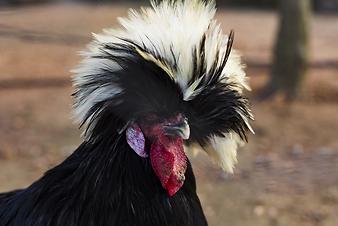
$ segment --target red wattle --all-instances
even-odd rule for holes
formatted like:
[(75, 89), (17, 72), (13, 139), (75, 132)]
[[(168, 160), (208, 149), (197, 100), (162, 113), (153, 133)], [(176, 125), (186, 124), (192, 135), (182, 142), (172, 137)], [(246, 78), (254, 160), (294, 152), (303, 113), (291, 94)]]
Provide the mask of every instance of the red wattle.
[(150, 157), (152, 166), (162, 185), (167, 191), (170, 196), (172, 196), (183, 186), (185, 178), (185, 174), (187, 167), (187, 158), (184, 152), (183, 143), (182, 138), (170, 138), (163, 135), (160, 139), (155, 140), (151, 146), (150, 153)]

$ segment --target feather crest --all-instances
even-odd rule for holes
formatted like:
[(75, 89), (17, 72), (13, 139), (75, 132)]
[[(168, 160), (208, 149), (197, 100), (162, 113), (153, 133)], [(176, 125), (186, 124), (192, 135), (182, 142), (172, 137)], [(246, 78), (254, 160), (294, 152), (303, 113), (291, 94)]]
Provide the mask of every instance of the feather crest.
[[(218, 94), (228, 94), (235, 98), (236, 104), (231, 103), (230, 109), (221, 111), (233, 114), (230, 119), (235, 119), (237, 124), (219, 133), (208, 135), (209, 139), (204, 142), (208, 144), (207, 151), (220, 165), (225, 170), (231, 172), (236, 161), (236, 151), (240, 138), (245, 137), (245, 130), (248, 129), (252, 131), (249, 122), (253, 118), (247, 106), (247, 101), (241, 96), (244, 89), (250, 90), (244, 68), (237, 50), (231, 51), (233, 39), (233, 32), (226, 36), (222, 32), (220, 26), (214, 18), (216, 10), (214, 1), (192, 0), (165, 0), (160, 2), (152, 0), (150, 8), (143, 8), (139, 11), (130, 10), (127, 18), (119, 18), (121, 28), (115, 29), (106, 29), (100, 34), (94, 34), (94, 41), (88, 46), (88, 50), (82, 53), (85, 58), (78, 68), (74, 70), (75, 101), (74, 106), (75, 117), (78, 122), (92, 121), (92, 115), (96, 112), (93, 108), (104, 101), (111, 100), (115, 97), (125, 92), (115, 77), (121, 70), (125, 70), (124, 61), (131, 60), (139, 57), (156, 65), (165, 72), (162, 76), (167, 76), (179, 86), (184, 101), (192, 102), (202, 94), (207, 98), (208, 93), (203, 91), (212, 89), (217, 83), (219, 87)], [(219, 116), (218, 108), (204, 116)], [(223, 116), (222, 122), (226, 120), (228, 116)], [(110, 77), (106, 76), (109, 71)], [(228, 100), (228, 97), (221, 100)]]

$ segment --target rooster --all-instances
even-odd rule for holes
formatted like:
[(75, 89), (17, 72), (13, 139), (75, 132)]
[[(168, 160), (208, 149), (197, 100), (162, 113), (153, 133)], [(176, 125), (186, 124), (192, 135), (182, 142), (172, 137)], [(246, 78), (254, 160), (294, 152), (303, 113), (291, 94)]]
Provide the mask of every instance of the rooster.
[(243, 90), (249, 89), (239, 56), (232, 48), (234, 32), (224, 36), (214, 17), (216, 9), (213, 1), (192, 0), (178, 1), (165, 0), (161, 2), (153, 1), (150, 8), (143, 8), (139, 11), (130, 10), (128, 17), (119, 19), (122, 28), (105, 30), (100, 34), (94, 34), (94, 39), (82, 54), (84, 59), (74, 71), (74, 111), (75, 119), (83, 129), (84, 142), (66, 160), (54, 168), (46, 172), (44, 176), (25, 189), (0, 194), (0, 226), (203, 226), (207, 225), (196, 190), (196, 184), (190, 161), (185, 153), (191, 149), (204, 151), (227, 172), (232, 172), (236, 159), (236, 148), (246, 140), (246, 134), (251, 129), (249, 122), (253, 117), (250, 111), (247, 98), (243, 97)]

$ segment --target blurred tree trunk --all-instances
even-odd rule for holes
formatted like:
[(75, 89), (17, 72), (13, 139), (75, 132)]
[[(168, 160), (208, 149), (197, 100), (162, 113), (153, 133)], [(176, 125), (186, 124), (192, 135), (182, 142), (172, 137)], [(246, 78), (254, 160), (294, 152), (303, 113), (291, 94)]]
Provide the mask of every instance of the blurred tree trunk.
[(271, 78), (263, 94), (263, 99), (270, 98), (278, 92), (283, 93), (288, 100), (294, 99), (297, 95), (306, 72), (308, 60), (309, 36), (309, 28), (311, 16), (311, 0), (280, 0), (279, 3), (280, 12), (279, 27), (277, 38), (274, 49), (272, 72), (271, 73)]

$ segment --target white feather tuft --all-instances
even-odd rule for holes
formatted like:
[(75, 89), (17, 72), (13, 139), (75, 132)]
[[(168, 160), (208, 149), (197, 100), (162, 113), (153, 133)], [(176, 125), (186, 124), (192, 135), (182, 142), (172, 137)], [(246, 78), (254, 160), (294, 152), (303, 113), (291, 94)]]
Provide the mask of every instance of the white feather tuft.
[(216, 136), (210, 138), (210, 145), (207, 147), (205, 149), (211, 158), (225, 171), (230, 173), (234, 173), (233, 172), (234, 167), (237, 162), (237, 151), (238, 147), (243, 145), (243, 143), (237, 134), (233, 133), (229, 133), (224, 135), (224, 137), (220, 137)]

